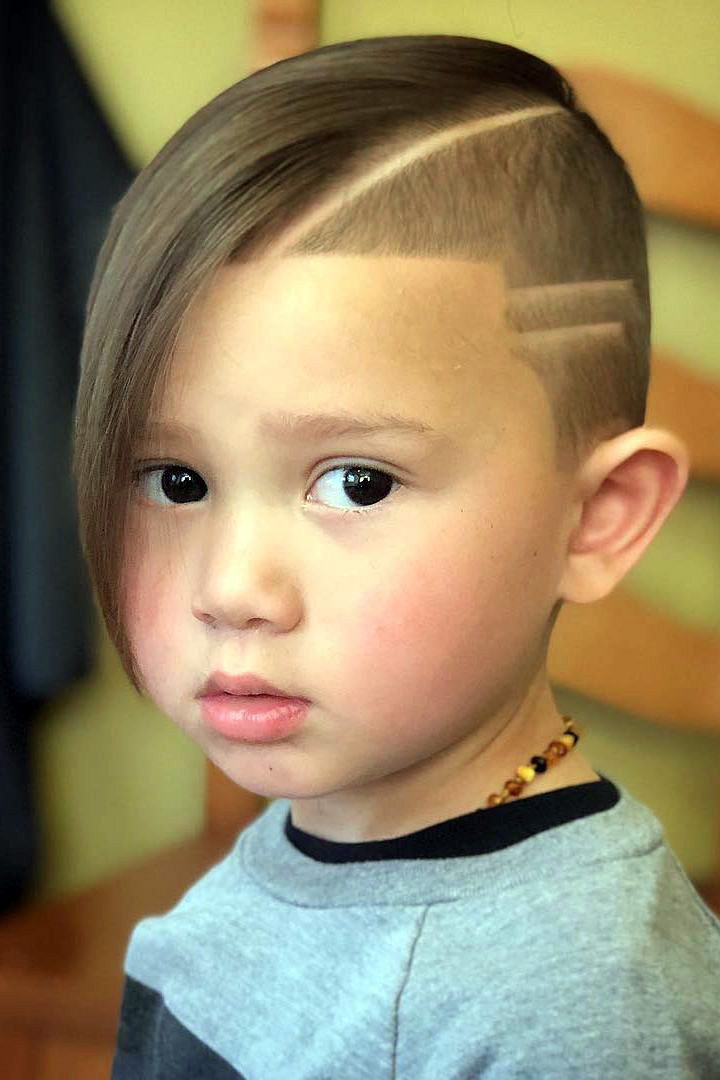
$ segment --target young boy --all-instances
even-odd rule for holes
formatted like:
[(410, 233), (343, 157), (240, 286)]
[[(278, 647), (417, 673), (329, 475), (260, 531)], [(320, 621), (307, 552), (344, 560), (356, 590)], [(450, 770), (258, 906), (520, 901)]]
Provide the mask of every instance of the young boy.
[(468, 38), (415, 36), (367, 40), (323, 48), (258, 72), (226, 91), (188, 122), (139, 177), (115, 214), (90, 298), (77, 417), (76, 471), (84, 542), (106, 621), (131, 678), (239, 785), (272, 800), (227, 856), (166, 915), (141, 922), (130, 942), (114, 1076), (312, 1080), (720, 1076), (720, 924), (695, 893), (651, 812), (590, 764), (558, 712), (545, 669), (549, 637), (563, 602), (586, 603), (607, 595), (638, 560), (684, 490), (688, 469), (685, 448), (670, 432), (644, 427), (650, 320), (642, 211), (623, 163), (552, 66), (509, 46)]

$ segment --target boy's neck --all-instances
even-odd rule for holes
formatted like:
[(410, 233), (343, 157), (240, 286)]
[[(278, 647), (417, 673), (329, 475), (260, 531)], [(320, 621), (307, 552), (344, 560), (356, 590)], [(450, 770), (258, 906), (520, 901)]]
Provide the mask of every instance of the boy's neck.
[[(526, 698), (524, 707), (511, 717), (495, 720), (495, 732), (487, 737), (488, 724), (481, 727), (476, 741), (457, 746), (403, 771), (356, 789), (348, 789), (317, 798), (292, 800), (292, 821), (295, 826), (318, 837), (337, 842), (352, 843), (395, 838), (480, 809), (486, 809), (489, 794), (501, 791), (505, 782), (513, 777), (518, 766), (527, 764), (533, 756), (541, 755), (550, 742), (563, 733), (564, 725), (550, 690), (539, 686), (531, 702)], [(600, 780), (578, 745), (543, 774), (538, 774), (515, 800), (530, 798), (561, 788)]]

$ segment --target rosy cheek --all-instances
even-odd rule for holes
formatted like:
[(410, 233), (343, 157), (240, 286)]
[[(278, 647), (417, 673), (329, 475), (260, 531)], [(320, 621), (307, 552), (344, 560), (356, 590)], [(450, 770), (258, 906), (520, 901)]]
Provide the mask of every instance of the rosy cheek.
[(126, 624), (130, 635), (136, 641), (145, 640), (162, 627), (164, 606), (162, 594), (158, 590), (144, 588), (139, 581), (126, 591)]
[[(334, 614), (343, 629), (342, 666), (356, 675), (365, 713), (400, 736), (403, 727), (432, 732), (438, 716), (458, 717), (470, 702), (492, 701), (510, 681), (516, 665), (522, 662), (528, 630), (515, 616), (519, 599), (526, 587), (506, 549), (504, 561), (497, 542), (469, 537), (465, 528), (461, 536), (448, 531), (421, 550), (405, 552), (400, 567), (396, 561), (384, 573), (377, 569), (378, 583), (369, 591), (364, 587), (360, 602)], [(514, 548), (505, 536), (508, 551)]]
[(123, 597), (125, 627), (140, 669), (151, 692), (153, 684), (168, 661), (168, 653), (173, 651), (173, 628), (179, 624), (173, 614), (172, 579), (169, 575), (158, 572), (147, 562), (140, 565), (136, 562), (135, 566), (126, 569)]
[[(448, 665), (464, 664), (465, 654), (476, 648), (478, 625), (483, 617), (477, 606), (475, 592), (468, 578), (469, 570), (455, 569), (454, 574), (439, 561), (423, 559), (414, 566), (409, 562), (404, 565), (402, 575), (388, 574), (393, 586), (382, 585), (370, 592), (364, 591), (359, 616), (357, 611), (344, 639), (351, 644), (348, 656), (357, 656), (359, 678), (365, 670), (369, 685), (373, 686), (380, 700), (387, 700), (400, 694), (421, 695), (431, 688), (437, 690), (448, 682)], [(342, 622), (348, 623), (347, 613)]]

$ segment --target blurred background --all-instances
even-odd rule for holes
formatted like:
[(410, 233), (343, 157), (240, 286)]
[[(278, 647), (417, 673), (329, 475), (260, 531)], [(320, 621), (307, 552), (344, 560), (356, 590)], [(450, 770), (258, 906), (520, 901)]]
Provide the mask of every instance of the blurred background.
[[(655, 811), (688, 875), (700, 886), (720, 881), (720, 415), (720, 210), (718, 206), (720, 147), (720, 19), (716, 0), (652, 0), (572, 6), (560, 0), (380, 0), (172, 1), (32, 0), (4, 14), (2, 214), (4, 234), (1, 413), (9, 496), (0, 529), (2, 611), (0, 615), (0, 903), (7, 932), (0, 940), (0, 1014), (18, 989), (7, 989), (6, 958), (28, 980), (49, 929), (28, 931), (27, 915), (48, 909), (68, 920), (71, 900), (120, 880), (116, 875), (202, 835), (215, 806), (231, 822), (232, 797), (215, 777), (215, 803), (208, 802), (208, 770), (200, 752), (128, 684), (92, 608), (76, 541), (69, 470), (70, 427), (85, 296), (93, 262), (113, 207), (135, 175), (185, 119), (221, 90), (257, 67), (305, 48), (358, 37), (421, 32), (469, 34), (504, 41), (543, 56), (568, 74), (591, 112), (595, 111), (633, 170), (647, 207), (654, 327), (659, 372), (651, 420), (670, 423), (692, 442), (693, 473), (687, 492), (604, 618), (566, 625), (553, 670), (560, 707), (576, 718), (595, 768), (623, 784)], [(616, 690), (607, 672), (592, 672), (593, 656), (619, 642)], [(57, 1057), (55, 1075), (104, 1076), (97, 1057), (64, 1073)], [(31, 1076), (29, 1050), (14, 1042), (16, 1076)], [(67, 1036), (99, 1038), (90, 1021)], [(235, 825), (251, 812), (240, 801)], [(11, 952), (25, 932), (24, 952)]]

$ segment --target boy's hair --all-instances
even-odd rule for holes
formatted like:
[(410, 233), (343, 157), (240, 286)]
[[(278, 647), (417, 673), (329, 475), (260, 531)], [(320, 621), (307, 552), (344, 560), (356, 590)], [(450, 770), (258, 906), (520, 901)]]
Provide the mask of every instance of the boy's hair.
[(124, 530), (130, 494), (133, 455), (150, 411), (165, 387), (173, 346), (190, 303), (219, 267), (269, 252), (425, 256), (496, 262), (504, 273), (508, 299), (506, 315), (517, 358), (533, 366), (545, 387), (556, 425), (558, 468), (573, 469), (599, 440), (644, 423), (649, 371), (649, 299), (643, 214), (637, 193), (623, 162), (591, 118), (577, 107), (572, 89), (550, 64), (512, 46), (468, 37), (419, 35), (363, 39), (320, 48), (262, 69), (223, 92), (190, 119), (140, 174), (116, 210), (98, 262), (89, 299), (76, 418), (75, 462), (81, 538), (109, 633), (136, 688), (140, 681), (124, 630), (121, 606)]

